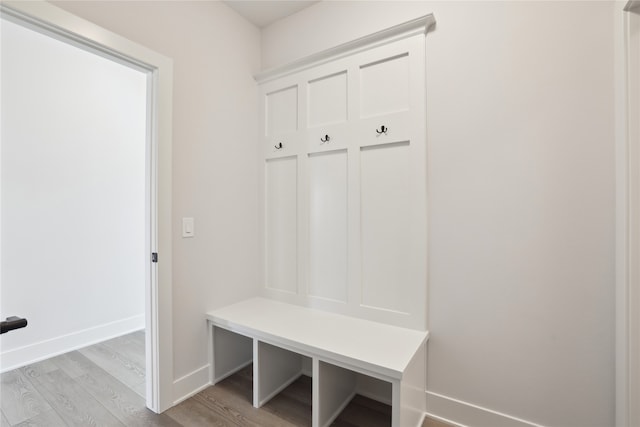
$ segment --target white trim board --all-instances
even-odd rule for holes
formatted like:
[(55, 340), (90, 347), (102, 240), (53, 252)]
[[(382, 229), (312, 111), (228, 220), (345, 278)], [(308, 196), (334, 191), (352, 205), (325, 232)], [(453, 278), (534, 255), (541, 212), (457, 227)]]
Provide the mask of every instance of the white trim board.
[[(147, 72), (149, 89), (148, 144), (148, 159), (151, 166), (147, 205), (150, 209), (149, 240), (147, 282), (145, 293), (146, 329), (147, 406), (156, 412), (162, 412), (173, 405), (173, 352), (172, 329), (172, 258), (171, 225), (172, 211), (171, 207), (172, 181), (172, 113), (173, 63), (171, 59), (43, 1), (3, 1), (0, 5), (2, 16), (41, 32), (116, 61)], [(159, 262), (151, 264), (151, 252), (159, 252)]]
[(460, 426), (480, 426), (503, 427), (544, 427), (539, 424), (496, 411), (440, 394), (426, 391), (427, 407), (427, 416), (442, 420)]
[(615, 261), (615, 272), (616, 278), (615, 301), (616, 342), (615, 355), (615, 426), (622, 427), (627, 426), (627, 365), (626, 342), (627, 260), (627, 232), (628, 228), (627, 219), (628, 154), (626, 120), (627, 101), (626, 84), (626, 46), (627, 30), (626, 15), (621, 8), (614, 8), (614, 15), (614, 61), (615, 83), (615, 159), (616, 199)]
[(382, 44), (387, 44), (398, 39), (406, 38), (414, 34), (423, 34), (429, 31), (430, 28), (435, 25), (436, 21), (433, 14), (429, 14), (404, 23), (402, 23), (394, 26), (354, 40), (299, 59), (283, 65), (264, 70), (254, 76), (255, 80), (260, 83), (264, 83), (274, 79), (279, 78), (333, 61), (365, 50), (372, 49)]
[(4, 352), (0, 354), (0, 372), (5, 372), (30, 364), (91, 345), (132, 332), (143, 329), (145, 324), (144, 314), (140, 314), (132, 317), (89, 328), (69, 334), (42, 341), (37, 343)]
[(193, 371), (174, 381), (173, 386), (173, 390), (174, 398), (173, 405), (176, 405), (189, 398), (210, 386), (211, 384), (209, 377), (210, 368), (210, 364), (207, 364)]
[(629, 0), (625, 6), (623, 11), (627, 11), (638, 10), (639, 7), (640, 9), (640, 0)]
[(640, 408), (637, 403), (640, 399), (640, 119), (640, 25), (640, 1), (629, 1), (624, 9), (626, 14), (616, 7), (615, 15), (616, 116), (616, 375), (615, 426), (620, 427), (634, 427), (640, 424)]

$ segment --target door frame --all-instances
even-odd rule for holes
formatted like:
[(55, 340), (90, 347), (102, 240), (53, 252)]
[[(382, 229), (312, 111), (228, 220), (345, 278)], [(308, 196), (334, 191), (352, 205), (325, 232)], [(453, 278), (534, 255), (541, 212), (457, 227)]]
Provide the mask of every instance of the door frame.
[(640, 425), (640, 119), (640, 1), (630, 0), (622, 10), (617, 1), (615, 14), (616, 24), (616, 134), (616, 313), (615, 423), (616, 427), (627, 427)]
[[(172, 290), (172, 213), (171, 204), (172, 182), (171, 156), (172, 150), (172, 105), (173, 63), (171, 59), (43, 1), (1, 1), (0, 8), (2, 17), (96, 54), (147, 73), (147, 164), (150, 168), (147, 178), (147, 252), (146, 256), (147, 266), (145, 293), (146, 403), (148, 408), (159, 414), (173, 405)], [(158, 253), (158, 263), (151, 263), (151, 252)]]

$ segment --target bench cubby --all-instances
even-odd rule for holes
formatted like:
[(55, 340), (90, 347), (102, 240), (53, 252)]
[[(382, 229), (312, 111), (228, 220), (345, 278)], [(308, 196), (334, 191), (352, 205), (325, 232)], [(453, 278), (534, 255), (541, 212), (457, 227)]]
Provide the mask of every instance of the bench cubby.
[(356, 394), (357, 378), (356, 373), (350, 370), (324, 362), (318, 359), (314, 359), (314, 377), (312, 398), (313, 396), (312, 407), (317, 409), (312, 412), (313, 422), (313, 426), (328, 426), (340, 413), (343, 410)]
[(303, 373), (303, 361), (305, 356), (258, 340), (254, 340), (254, 353), (253, 376), (254, 380), (253, 395), (253, 403), (254, 407), (259, 408), (301, 376)]
[(211, 327), (209, 335), (210, 342), (209, 342), (210, 376), (210, 383), (215, 384), (245, 367), (253, 362), (253, 339), (249, 337), (230, 331), (224, 328), (215, 327)]

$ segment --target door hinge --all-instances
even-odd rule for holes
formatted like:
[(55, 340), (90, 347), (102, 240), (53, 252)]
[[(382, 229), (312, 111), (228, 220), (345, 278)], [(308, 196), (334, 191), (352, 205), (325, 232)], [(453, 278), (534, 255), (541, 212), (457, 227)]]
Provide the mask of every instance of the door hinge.
[(151, 255), (151, 260), (153, 263), (157, 263), (158, 261), (158, 254), (157, 252), (153, 252)]

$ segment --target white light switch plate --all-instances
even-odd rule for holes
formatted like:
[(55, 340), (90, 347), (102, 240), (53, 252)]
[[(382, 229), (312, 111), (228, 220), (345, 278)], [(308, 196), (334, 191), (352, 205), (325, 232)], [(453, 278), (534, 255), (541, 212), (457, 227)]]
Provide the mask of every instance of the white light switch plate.
[(192, 218), (183, 218), (182, 221), (182, 236), (183, 238), (194, 237), (195, 233), (194, 228), (194, 219)]

